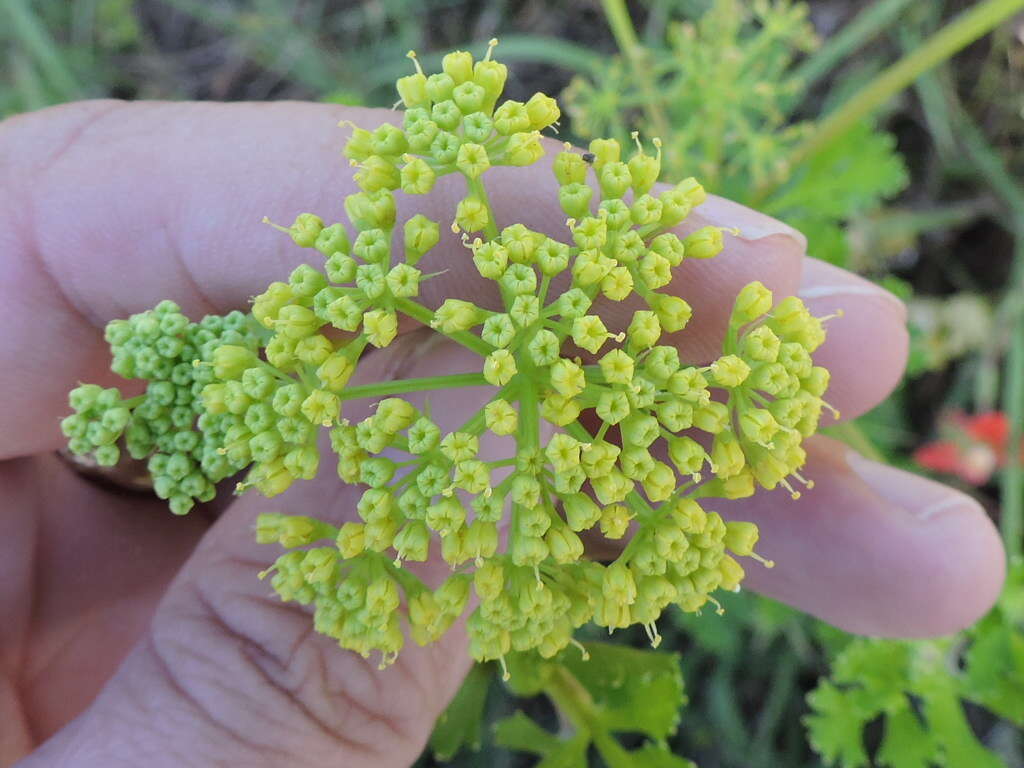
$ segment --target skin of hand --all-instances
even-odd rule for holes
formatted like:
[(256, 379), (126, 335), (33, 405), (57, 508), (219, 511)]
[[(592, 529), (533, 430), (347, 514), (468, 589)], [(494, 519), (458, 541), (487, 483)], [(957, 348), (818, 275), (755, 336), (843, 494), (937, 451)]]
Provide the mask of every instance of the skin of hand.
[[(263, 215), (285, 223), (301, 210), (340, 220), (343, 197), (354, 189), (337, 122), (345, 117), (370, 128), (392, 113), (300, 103), (244, 104), (125, 103), (100, 101), (71, 104), (13, 118), (0, 125), (0, 301), (7, 323), (0, 344), (0, 639), (0, 765), (59, 766), (409, 766), (469, 666), (464, 635), (456, 629), (433, 647), (409, 645), (387, 671), (314, 633), (307, 610), (281, 602), (254, 576), (280, 552), (253, 542), (253, 520), (263, 510), (318, 514), (336, 523), (353, 516), (356, 491), (329, 477), (302, 483), (271, 501), (251, 493), (229, 504), (218, 519), (199, 513), (175, 519), (155, 497), (111, 491), (83, 479), (53, 454), (63, 443), (57, 421), (67, 413), (66, 392), (80, 380), (115, 385), (102, 326), (170, 297), (191, 317), (245, 307), (250, 297), (310, 257), (284, 236), (257, 225)], [(809, 440), (806, 473), (817, 485), (796, 503), (780, 490), (715, 505), (727, 517), (755, 520), (763, 531), (759, 551), (778, 562), (773, 571), (749, 565), (748, 585), (853, 632), (893, 636), (920, 636), (951, 632), (971, 623), (994, 602), (1005, 574), (1000, 538), (979, 505), (956, 490), (861, 458), (830, 438)], [(694, 306), (694, 322), (677, 339), (689, 360), (713, 357), (735, 294), (749, 280), (760, 279), (780, 296), (797, 292), (819, 316), (843, 309), (815, 360), (833, 371), (829, 400), (850, 418), (883, 400), (901, 376), (907, 349), (904, 308), (896, 298), (854, 275), (805, 257), (805, 239), (784, 224), (720, 198), (711, 198), (694, 213), (683, 229), (710, 223), (739, 229), (718, 258), (680, 266), (673, 286)], [(499, 217), (558, 235), (565, 225), (545, 161), (528, 170), (493, 169), (487, 180)], [(480, 363), (466, 351), (410, 333), (392, 348), (371, 353), (360, 370), (360, 381), (471, 370)], [(442, 296), (473, 297), (480, 288), (453, 236), (424, 258), (424, 271), (450, 269), (424, 286), (424, 301), (436, 305)], [(447, 222), (461, 193), (457, 180), (448, 178), (427, 198), (400, 200), (400, 217), (416, 207)], [(486, 399), (483, 391), (432, 394), (435, 411), (457, 425)], [(356, 403), (344, 415), (362, 419), (369, 405)], [(437, 577), (446, 565), (427, 564)]]

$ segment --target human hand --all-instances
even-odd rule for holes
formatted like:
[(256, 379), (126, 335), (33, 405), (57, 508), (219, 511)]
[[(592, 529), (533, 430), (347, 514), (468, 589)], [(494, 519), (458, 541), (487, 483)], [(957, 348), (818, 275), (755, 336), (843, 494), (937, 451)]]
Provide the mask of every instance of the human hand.
[[(344, 136), (334, 125), (344, 116), (367, 126), (389, 118), (385, 112), (306, 104), (182, 104), (84, 102), (19, 117), (0, 125), (0, 300), (9, 326), (0, 340), (0, 548), (0, 672), (0, 765), (25, 757), (23, 766), (170, 765), (408, 766), (414, 759), (470, 663), (457, 630), (432, 647), (408, 647), (386, 671), (313, 632), (307, 611), (279, 601), (255, 575), (279, 554), (274, 548), (253, 544), (252, 525), (261, 511), (311, 511), (335, 523), (353, 515), (356, 493), (329, 476), (301, 484), (272, 501), (251, 494), (231, 503), (217, 519), (198, 510), (184, 519), (171, 517), (157, 499), (107, 490), (81, 477), (52, 453), (65, 442), (56, 425), (67, 411), (66, 392), (79, 380), (113, 383), (102, 328), (106, 322), (172, 298), (192, 317), (236, 308), (305, 259), (289, 242), (255, 225), (264, 214), (285, 221), (303, 209), (337, 217), (352, 182), (339, 152)], [(912, 636), (949, 632), (972, 622), (993, 602), (1003, 579), (1004, 561), (998, 536), (978, 505), (957, 491), (853, 455), (837, 442), (821, 437), (809, 440), (807, 473), (817, 486), (796, 503), (781, 491), (715, 505), (723, 513), (760, 524), (761, 551), (778, 562), (772, 571), (752, 567), (747, 584), (853, 632)], [(815, 360), (833, 371), (829, 400), (848, 418), (868, 410), (891, 390), (902, 372), (907, 343), (903, 305), (873, 284), (804, 256), (804, 239), (778, 222), (721, 199), (710, 199), (687, 222), (741, 228), (714, 260), (683, 263), (674, 284), (694, 308), (694, 321), (677, 339), (688, 359), (708, 359), (715, 353), (736, 291), (756, 278), (780, 295), (800, 293), (817, 316), (844, 309)], [(494, 207), (537, 229), (558, 233), (563, 221), (546, 167), (506, 176), (494, 169)], [(477, 358), (445, 345), (424, 351), (413, 333), (401, 344), (369, 355), (359, 377), (422, 376), (468, 370)], [(424, 285), (424, 302), (437, 304), (442, 295), (468, 296), (475, 286), (471, 271), (456, 267)], [(466, 389), (430, 396), (436, 412), (458, 424), (487, 398)], [(460, 195), (455, 184), (439, 183), (424, 213), (450, 211)], [(454, 238), (424, 259), (426, 272), (464, 253)], [(357, 403), (345, 415), (361, 418)]]

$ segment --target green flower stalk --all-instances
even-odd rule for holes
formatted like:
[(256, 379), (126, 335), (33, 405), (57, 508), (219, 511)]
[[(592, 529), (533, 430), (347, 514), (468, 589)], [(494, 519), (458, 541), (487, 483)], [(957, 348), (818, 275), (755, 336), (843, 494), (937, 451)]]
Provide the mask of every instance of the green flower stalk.
[[(464, 51), (445, 55), (440, 73), (426, 75), (412, 53), (415, 73), (397, 81), (405, 111), (401, 126), (384, 124), (371, 131), (354, 126), (345, 148), (361, 190), (345, 199), (348, 224), (302, 212), (284, 231), (312, 257), (254, 299), (250, 311), (189, 323), (171, 302), (107, 327), (117, 374), (149, 381), (145, 395), (123, 401), (117, 391), (84, 385), (70, 393), (74, 413), (62, 422), (72, 450), (114, 464), (122, 445), (135, 458), (148, 458), (156, 489), (178, 514), (213, 496), (215, 483), (245, 470), (236, 492), (253, 488), (270, 497), (323, 470), (317, 436), (328, 429), (339, 480), (364, 487), (355, 519), (338, 527), (312, 517), (266, 514), (257, 520), (257, 540), (287, 549), (264, 574), (282, 599), (314, 606), (314, 627), (348, 649), (392, 663), (409, 637), (421, 644), (437, 641), (467, 609), (471, 653), (476, 660), (501, 660), (512, 651), (534, 650), (549, 658), (573, 642), (573, 630), (591, 621), (610, 630), (641, 624), (657, 646), (657, 619), (670, 604), (699, 612), (719, 588), (737, 590), (745, 574), (738, 558), (758, 559), (756, 525), (726, 521), (709, 507), (714, 498), (736, 499), (781, 486), (798, 499), (806, 455), (801, 442), (816, 431), (830, 375), (811, 358), (826, 336), (823, 325), (795, 296), (778, 301), (762, 283), (750, 283), (737, 296), (720, 357), (707, 366), (692, 365), (664, 336), (687, 326), (692, 308), (670, 290), (675, 269), (685, 260), (712, 258), (723, 249), (722, 229), (708, 226), (680, 239), (674, 230), (706, 196), (692, 177), (663, 190), (653, 186), (662, 166), (659, 141), (649, 154), (637, 135), (630, 155), (616, 140), (595, 140), (584, 154), (566, 146), (553, 161), (566, 228), (560, 239), (508, 222), (490, 204), (485, 182), (491, 167), (532, 165), (546, 153), (540, 135), (561, 117), (557, 102), (540, 92), (524, 103), (500, 100), (507, 69), (492, 58), (494, 41), (480, 62)], [(406, 317), (479, 354), (479, 372), (353, 386), (349, 383), (367, 347), (389, 347)], [(425, 275), (416, 265), (438, 242), (442, 225), (463, 236), (463, 264), (496, 284), (502, 305), (495, 311), (454, 295), (433, 309), (417, 300)], [(492, 385), (492, 398), (458, 430), (444, 433), (428, 412), (399, 396), (413, 391)], [(448, 222), (396, 216), (395, 194), (424, 195), (446, 174), (464, 178), (465, 192)], [(581, 536), (591, 530), (613, 541), (626, 538), (621, 554), (608, 565), (587, 558)], [(610, 332), (594, 303), (599, 298), (637, 305), (625, 332)], [(426, 585), (403, 565), (428, 559), (438, 552), (453, 572), (437, 587)], [(486, 431), (510, 438), (510, 455), (494, 462), (480, 458), (480, 439)], [(354, 424), (342, 417), (345, 400), (380, 397), (373, 415)]]

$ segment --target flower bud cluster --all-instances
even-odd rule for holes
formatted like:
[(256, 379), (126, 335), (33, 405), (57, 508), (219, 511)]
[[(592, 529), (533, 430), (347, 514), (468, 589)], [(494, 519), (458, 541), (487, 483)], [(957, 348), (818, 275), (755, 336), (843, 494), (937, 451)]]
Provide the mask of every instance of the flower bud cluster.
[(156, 495), (167, 500), (173, 513), (186, 514), (197, 501), (208, 501), (215, 495), (215, 484), (246, 466), (223, 452), (224, 439), (231, 426), (230, 420), (206, 410), (201, 394), (205, 386), (214, 379), (213, 359), (224, 349), (236, 349), (255, 359), (257, 340), (249, 316), (237, 311), (224, 316), (208, 315), (200, 323), (191, 323), (174, 302), (164, 300), (152, 310), (108, 323), (105, 335), (113, 356), (112, 370), (125, 378), (146, 380), (145, 394), (124, 400), (117, 389), (84, 384), (71, 391), (68, 401), (74, 413), (62, 419), (61, 428), (69, 440), (69, 449), (76, 455), (91, 454), (100, 466), (112, 466), (120, 460), (123, 448), (135, 460), (147, 459)]
[[(288, 549), (265, 574), (282, 599), (315, 606), (315, 627), (348, 649), (392, 661), (409, 635), (418, 643), (434, 642), (467, 610), (472, 655), (481, 661), (532, 648), (549, 657), (571, 644), (574, 630), (590, 620), (611, 630), (640, 623), (657, 644), (656, 620), (668, 605), (699, 612), (718, 588), (737, 589), (745, 572), (736, 557), (755, 558), (756, 525), (722, 520), (706, 499), (751, 496), (756, 486), (793, 488), (806, 458), (801, 442), (816, 430), (829, 374), (810, 359), (825, 337), (822, 323), (795, 297), (778, 302), (760, 282), (747, 285), (736, 299), (721, 355), (707, 366), (687, 361), (671, 336), (689, 323), (692, 308), (672, 290), (673, 271), (687, 260), (714, 258), (725, 246), (721, 227), (703, 227), (680, 237), (677, 227), (707, 195), (695, 179), (656, 189), (661, 169), (660, 144), (627, 152), (615, 140), (595, 140), (585, 153), (563, 150), (553, 160), (559, 204), (567, 219), (565, 236), (554, 237), (514, 223), (500, 228), (483, 182), (491, 166), (532, 164), (545, 152), (539, 133), (560, 117), (555, 101), (539, 93), (525, 103), (499, 100), (507, 72), (489, 51), (481, 62), (462, 51), (445, 56), (440, 74), (417, 71), (397, 83), (406, 110), (403, 127), (354, 128), (345, 149), (361, 189), (344, 201), (350, 227), (303, 212), (284, 230), (301, 247), (319, 252), (318, 266), (303, 264), (254, 299), (251, 313), (260, 344), (225, 339), (195, 355), (208, 363), (191, 373), (189, 404), (216, 428), (216, 452), (233, 470), (250, 467), (244, 483), (271, 497), (320, 471), (319, 432), (328, 428), (340, 480), (363, 487), (354, 518), (338, 527), (306, 516), (263, 515), (256, 537)], [(466, 189), (450, 224), (466, 246), (451, 268), (472, 269), (493, 285), (501, 304), (477, 305), (471, 296), (446, 298), (435, 310), (418, 303), (421, 257), (440, 242), (440, 225), (418, 214), (399, 224), (394, 193), (424, 194), (446, 174), (461, 177)], [(481, 355), (478, 372), (354, 387), (349, 383), (366, 348), (389, 346), (403, 320), (418, 322)], [(454, 432), (442, 429), (429, 411), (391, 393), (471, 384), (495, 387), (490, 401)], [(620, 555), (608, 565), (586, 559), (582, 535), (624, 540)], [(440, 556), (453, 571), (442, 584), (430, 587), (403, 566)], [(371, 415), (355, 424), (341, 416), (345, 399), (382, 397)], [(486, 431), (506, 440), (506, 457), (482, 456), (479, 448)], [(612, 302), (630, 319), (624, 329), (608, 329), (600, 307)], [(101, 421), (118, 402), (93, 406), (81, 418)], [(121, 364), (115, 363), (126, 376), (141, 371), (137, 363)]]

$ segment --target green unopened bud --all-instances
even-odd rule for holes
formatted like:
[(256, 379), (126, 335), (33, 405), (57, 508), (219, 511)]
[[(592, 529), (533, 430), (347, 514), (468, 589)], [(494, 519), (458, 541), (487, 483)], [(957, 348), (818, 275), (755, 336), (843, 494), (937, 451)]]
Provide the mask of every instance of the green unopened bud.
[(476, 238), (472, 246), (474, 264), (481, 276), (495, 281), (503, 275), (508, 263), (508, 251), (499, 243), (492, 241), (484, 243)]
[(438, 443), (440, 439), (440, 428), (426, 417), (421, 417), (409, 427), (408, 436), (409, 451), (415, 455), (421, 455), (433, 449)]
[(456, 160), (456, 166), (467, 178), (475, 180), (490, 168), (491, 163), (486, 149), (481, 144), (467, 143), (461, 144)]
[(507, 79), (507, 68), (504, 64), (488, 59), (475, 63), (473, 70), (473, 81), (484, 90), (484, 99), (483, 108), (489, 112), (493, 107), (503, 90)]
[(552, 387), (561, 394), (567, 397), (574, 397), (582, 392), (586, 386), (586, 378), (582, 367), (571, 361), (564, 359), (558, 359), (552, 366), (550, 372), (550, 379)]
[(659, 340), (661, 333), (661, 326), (657, 315), (650, 311), (635, 311), (627, 333), (627, 338), (631, 346), (638, 349), (647, 349), (654, 346)]
[(569, 246), (547, 237), (536, 249), (536, 261), (543, 275), (550, 277), (558, 274), (568, 267), (570, 252)]
[(711, 459), (716, 475), (720, 478), (726, 479), (739, 473), (745, 465), (746, 461), (740, 442), (731, 430), (725, 429), (716, 434), (712, 448)]
[(650, 252), (641, 260), (638, 272), (641, 279), (648, 289), (654, 290), (669, 284), (672, 278), (670, 263), (657, 253)]
[(610, 335), (600, 318), (595, 315), (587, 315), (574, 320), (571, 335), (574, 343), (595, 355)]
[(540, 130), (549, 126), (556, 122), (560, 116), (560, 111), (555, 99), (537, 91), (527, 102), (526, 107), (530, 121), (530, 127), (534, 130)]
[(571, 182), (560, 187), (558, 192), (560, 205), (567, 216), (578, 219), (588, 216), (590, 212), (590, 202), (594, 191), (583, 182)]
[(751, 556), (759, 537), (758, 527), (752, 522), (730, 521), (725, 524), (726, 529), (724, 542), (727, 548), (736, 554), (742, 556)]
[[(395, 265), (387, 274), (385, 279), (389, 292), (397, 298), (405, 298), (418, 296), (419, 290), (419, 284), (422, 277), (421, 271), (407, 263)], [(425, 243), (418, 243), (415, 247), (422, 247)]]
[(356, 173), (354, 179), (361, 189), (367, 192), (374, 192), (384, 189), (390, 190), (397, 189), (402, 183), (400, 172), (394, 163), (378, 155), (373, 155), (365, 160)]
[(830, 372), (826, 369), (820, 366), (814, 366), (802, 381), (802, 388), (814, 397), (822, 397), (827, 389), (830, 381)]
[(540, 140), (540, 134), (536, 132), (516, 133), (509, 137), (504, 154), (506, 164), (514, 166), (529, 166), (544, 156), (545, 152)]
[(401, 169), (400, 178), (401, 190), (409, 194), (427, 194), (433, 189), (436, 179), (436, 172), (421, 158), (413, 158)]
[(710, 370), (716, 384), (723, 387), (732, 388), (738, 387), (746, 381), (751, 371), (749, 365), (739, 357), (735, 355), (726, 355), (711, 363)]
[(581, 155), (570, 151), (563, 151), (556, 156), (553, 166), (554, 172), (560, 186), (564, 186), (572, 184), (581, 184), (585, 182), (588, 170), (588, 165)]
[(660, 221), (662, 210), (662, 202), (648, 194), (643, 194), (637, 198), (630, 208), (631, 219), (636, 226), (644, 226), (656, 224)]
[(773, 298), (771, 291), (758, 281), (753, 281), (745, 286), (736, 297), (731, 318), (731, 324), (736, 327), (745, 325), (756, 320), (771, 310)]
[(637, 594), (635, 581), (629, 568), (620, 561), (616, 561), (606, 568), (603, 575), (602, 592), (605, 599), (613, 603), (621, 605), (630, 605), (635, 601)]
[(327, 426), (332, 426), (340, 412), (341, 403), (337, 396), (327, 390), (313, 390), (303, 402), (300, 409), (302, 414), (312, 423)]
[(547, 239), (544, 235), (530, 230), (520, 223), (502, 229), (501, 236), (501, 243), (507, 249), (509, 260), (514, 263), (522, 265), (534, 264), (536, 251), (539, 245)]
[(464, 51), (455, 51), (445, 55), (442, 60), (442, 69), (444, 73), (450, 77), (454, 85), (458, 85), (472, 79), (473, 75), (473, 59), (471, 53)]
[(627, 385), (632, 382), (635, 364), (633, 359), (623, 349), (613, 349), (604, 355), (599, 362), (601, 371), (607, 383)]
[(392, 228), (395, 222), (396, 212), (394, 197), (389, 190), (382, 189), (375, 192), (362, 192), (347, 196), (345, 200), (345, 206), (346, 212), (354, 224), (361, 229), (381, 229), (388, 230)]
[(599, 181), (602, 194), (606, 199), (623, 197), (631, 184), (631, 176), (628, 166), (621, 162), (607, 162), (598, 172)]
[(371, 145), (374, 153), (391, 158), (399, 156), (408, 150), (408, 145), (406, 137), (403, 131), (390, 123), (383, 123), (372, 132)]
[(611, 300), (616, 301), (622, 301), (632, 295), (634, 287), (634, 282), (631, 274), (627, 266), (620, 266), (612, 269), (601, 281), (601, 290), (604, 295)]
[(508, 383), (517, 372), (516, 360), (511, 353), (504, 349), (499, 349), (487, 356), (483, 369), (483, 374), (486, 381), (495, 386), (503, 386)]
[(678, 266), (682, 261), (685, 255), (685, 248), (681, 240), (673, 233), (664, 233), (654, 238), (650, 244), (650, 248), (653, 252), (657, 253), (668, 261), (672, 267)]
[(600, 519), (600, 530), (605, 537), (612, 540), (622, 539), (628, 529), (629, 523), (633, 516), (629, 508), (622, 504), (611, 504), (602, 511)]
[(705, 202), (707, 195), (702, 185), (694, 177), (688, 177), (676, 185), (675, 190), (684, 196), (691, 206), (695, 207)]
[(752, 360), (759, 362), (773, 362), (777, 360), (781, 342), (777, 335), (766, 326), (762, 325), (745, 334), (741, 339), (741, 348), (745, 356)]
[(343, 224), (339, 223), (335, 223), (322, 229), (318, 235), (314, 244), (315, 248), (327, 258), (336, 253), (348, 254), (350, 247), (347, 231)]
[(739, 421), (741, 430), (746, 437), (754, 442), (761, 444), (768, 444), (779, 430), (779, 425), (770, 411), (762, 408), (751, 408), (743, 411), (740, 415)]
[(363, 326), (369, 343), (378, 348), (383, 348), (387, 346), (396, 338), (398, 326), (395, 312), (384, 309), (377, 309), (365, 313), (363, 317)]
[(347, 158), (356, 162), (361, 162), (373, 153), (372, 144), (372, 135), (370, 131), (353, 126), (353, 131), (345, 146), (343, 153)]
[(684, 246), (687, 257), (699, 259), (711, 258), (719, 254), (724, 249), (723, 228), (712, 226), (706, 226), (688, 235), (683, 241)]
[(481, 336), (484, 341), (498, 348), (505, 348), (511, 343), (515, 336), (517, 330), (509, 314), (495, 314), (487, 318), (482, 327)]
[(395, 549), (401, 559), (417, 562), (423, 562), (427, 560), (429, 552), (430, 533), (424, 521), (413, 520), (406, 524), (395, 537)]
[(568, 524), (575, 531), (581, 531), (591, 529), (601, 518), (602, 512), (600, 507), (586, 494), (576, 493), (563, 498), (563, 504)]
[(480, 86), (473, 82), (466, 82), (456, 86), (452, 95), (452, 99), (463, 115), (466, 115), (480, 111), (484, 108), (487, 95), (484, 89)]
[(491, 136), (494, 126), (491, 118), (483, 112), (475, 112), (464, 117), (462, 121), (462, 132), (466, 141), (478, 144), (484, 144)]
[(429, 106), (430, 99), (427, 93), (427, 77), (421, 72), (417, 72), (411, 75), (399, 78), (396, 82), (396, 88), (402, 101), (406, 108), (425, 107)]
[(554, 333), (546, 329), (541, 329), (536, 333), (527, 346), (527, 350), (533, 363), (538, 366), (545, 366), (550, 365), (559, 359), (560, 341)]
[(440, 238), (440, 232), (438, 223), (429, 219), (420, 213), (408, 219), (404, 226), (405, 257), (409, 265), (415, 265), (421, 257), (438, 243)]
[[(533, 295), (517, 295), (514, 300), (508, 314), (512, 321), (520, 327), (525, 328), (536, 322), (540, 314), (540, 307), (538, 297)], [(533, 274), (531, 269), (529, 274)]]
[[(649, 191), (657, 180), (661, 170), (661, 142), (656, 138), (654, 142), (658, 153), (653, 157), (644, 153), (637, 138), (638, 150), (631, 158), (628, 163), (629, 172), (632, 180), (631, 185), (636, 195), (643, 195)], [(660, 217), (660, 204), (658, 213)]]
[(564, 525), (550, 527), (544, 538), (552, 557), (558, 564), (567, 564), (577, 562), (584, 552), (584, 547), (580, 538), (568, 527)]
[(456, 208), (455, 224), (462, 230), (468, 232), (476, 232), (484, 230), (490, 221), (490, 214), (486, 204), (476, 197), (471, 195), (461, 200)]
[(489, 403), (484, 410), (486, 427), (498, 435), (510, 435), (516, 432), (518, 425), (518, 412), (505, 399), (498, 399)]
[(435, 313), (431, 325), (444, 333), (450, 333), (467, 330), (479, 323), (479, 309), (472, 303), (456, 299), (446, 299)]
[(474, 587), (481, 600), (494, 600), (504, 591), (505, 581), (504, 569), (500, 563), (488, 561), (477, 568), (474, 574)]
[(247, 369), (257, 366), (259, 361), (255, 353), (247, 348), (234, 345), (225, 345), (217, 348), (213, 354), (214, 375), (220, 380), (239, 380)]
[(620, 158), (621, 148), (619, 142), (614, 139), (593, 139), (589, 145), (589, 150), (594, 156), (593, 164), (596, 171), (600, 172), (606, 164), (611, 163), (618, 162)]
[(725, 404), (714, 401), (710, 401), (694, 412), (694, 426), (711, 434), (716, 434), (729, 426), (730, 417), (728, 408)]

